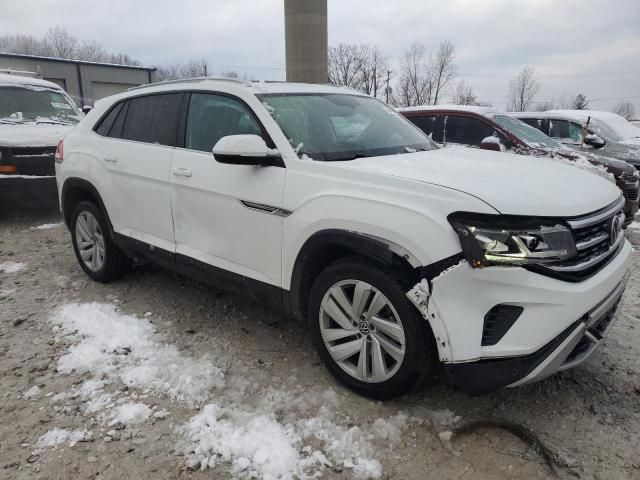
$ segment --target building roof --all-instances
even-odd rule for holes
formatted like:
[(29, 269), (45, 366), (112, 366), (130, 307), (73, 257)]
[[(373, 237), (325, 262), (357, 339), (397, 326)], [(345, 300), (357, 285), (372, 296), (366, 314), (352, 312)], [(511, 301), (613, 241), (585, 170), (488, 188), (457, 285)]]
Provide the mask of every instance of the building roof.
[(155, 71), (156, 67), (137, 66), (129, 65), (87, 61), (67, 59), (52, 57), (21, 54), (14, 53), (0, 52), (0, 57), (7, 57), (28, 59), (35, 60), (56, 62), (99, 66), (119, 68), (144, 70), (151, 71)]

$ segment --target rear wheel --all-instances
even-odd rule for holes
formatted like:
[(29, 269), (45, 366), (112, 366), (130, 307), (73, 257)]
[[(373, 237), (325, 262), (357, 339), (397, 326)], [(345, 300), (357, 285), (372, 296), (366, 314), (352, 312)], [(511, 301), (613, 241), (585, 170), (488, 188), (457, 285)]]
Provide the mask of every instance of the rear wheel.
[(108, 282), (118, 279), (126, 273), (130, 266), (130, 261), (126, 256), (113, 242), (110, 237), (106, 218), (102, 211), (94, 204), (88, 201), (83, 201), (78, 203), (72, 215), (71, 232), (74, 251), (81, 267), (92, 279), (101, 282)]
[(346, 386), (363, 395), (379, 399), (389, 398), (403, 394), (429, 373), (434, 363), (435, 344), (429, 326), (406, 297), (406, 289), (402, 287), (397, 274), (391, 270), (357, 258), (349, 258), (330, 265), (318, 276), (312, 288), (308, 311), (308, 320), (316, 348), (331, 373)]

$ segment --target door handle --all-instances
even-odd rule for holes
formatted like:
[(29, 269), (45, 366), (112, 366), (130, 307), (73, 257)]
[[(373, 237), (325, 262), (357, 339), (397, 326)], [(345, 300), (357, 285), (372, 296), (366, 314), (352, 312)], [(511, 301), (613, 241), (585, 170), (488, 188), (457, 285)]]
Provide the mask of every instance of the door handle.
[(190, 177), (192, 176), (192, 172), (190, 169), (181, 167), (176, 167), (172, 169), (172, 173), (177, 176)]
[(106, 162), (113, 163), (117, 163), (118, 161), (118, 160), (117, 156), (113, 155), (106, 155), (103, 157)]

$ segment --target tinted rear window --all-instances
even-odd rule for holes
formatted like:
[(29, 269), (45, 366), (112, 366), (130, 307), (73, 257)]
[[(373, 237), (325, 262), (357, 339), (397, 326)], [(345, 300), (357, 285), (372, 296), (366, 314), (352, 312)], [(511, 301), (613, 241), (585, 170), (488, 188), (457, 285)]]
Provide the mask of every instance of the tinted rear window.
[(149, 143), (156, 143), (169, 146), (175, 146), (182, 95), (181, 93), (170, 94), (152, 95), (140, 97), (129, 100), (128, 110), (122, 135), (123, 139), (131, 140)]
[(432, 140), (442, 143), (443, 139), (443, 117), (439, 116), (412, 116), (412, 117), (407, 118), (425, 133), (431, 136)]
[(483, 121), (468, 117), (460, 117), (448, 115), (445, 126), (446, 132), (446, 142), (474, 146), (479, 146), (484, 138), (494, 135), (494, 129)]
[(95, 131), (100, 135), (104, 136), (108, 136), (112, 126), (116, 118), (122, 107), (123, 103), (119, 103), (114, 107), (111, 110), (102, 120), (99, 124)]

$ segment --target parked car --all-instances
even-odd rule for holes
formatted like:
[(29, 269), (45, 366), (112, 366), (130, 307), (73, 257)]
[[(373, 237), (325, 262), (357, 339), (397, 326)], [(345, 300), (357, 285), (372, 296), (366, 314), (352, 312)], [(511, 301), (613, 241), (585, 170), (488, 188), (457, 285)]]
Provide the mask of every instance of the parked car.
[(57, 202), (54, 160), (54, 156), (57, 144), (78, 122), (82, 115), (71, 98), (56, 84), (36, 78), (11, 74), (0, 74), (0, 203), (6, 211), (16, 207), (35, 206)]
[(531, 382), (582, 363), (602, 341), (615, 321), (628, 274), (631, 246), (622, 233), (624, 198), (612, 182), (556, 161), (470, 149), (441, 149), (402, 116), (374, 98), (347, 89), (315, 85), (204, 79), (150, 85), (103, 99), (58, 146), (56, 169), (61, 207), (80, 267), (95, 281), (108, 282), (123, 276), (136, 256), (250, 298), (265, 300), (306, 321), (320, 356), (334, 376), (353, 390), (370, 397), (387, 398), (404, 393), (442, 361), (450, 382), (473, 394)]
[(518, 112), (511, 115), (534, 127), (567, 146), (582, 151), (593, 151), (601, 156), (621, 160), (633, 165), (636, 169), (640, 169), (640, 145), (635, 145), (626, 140), (612, 127), (605, 121), (598, 117), (589, 115), (590, 111), (559, 110), (544, 112)]
[(624, 162), (611, 158), (606, 158), (583, 152), (578, 153), (568, 148), (534, 128), (502, 112), (486, 107), (462, 106), (417, 106), (398, 110), (439, 144), (448, 144), (461, 145), (496, 151), (509, 151), (517, 154), (566, 159), (581, 167), (593, 170), (592, 166), (601, 167), (595, 172), (602, 173), (607, 172), (613, 175), (616, 183), (626, 198), (625, 215), (625, 226), (631, 223), (638, 209), (640, 176), (636, 169)]

